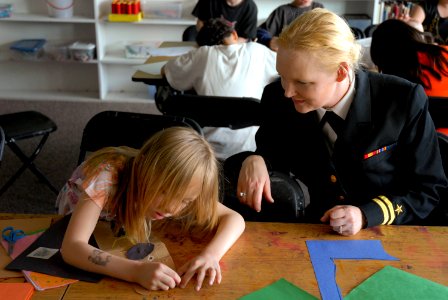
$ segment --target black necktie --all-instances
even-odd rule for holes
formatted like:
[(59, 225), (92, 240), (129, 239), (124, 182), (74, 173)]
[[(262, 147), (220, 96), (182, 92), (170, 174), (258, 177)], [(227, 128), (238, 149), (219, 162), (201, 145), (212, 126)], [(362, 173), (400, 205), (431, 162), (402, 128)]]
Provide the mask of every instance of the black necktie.
[(342, 131), (344, 127), (344, 120), (335, 113), (332, 111), (326, 111), (321, 121), (321, 126), (324, 126), (327, 121), (333, 130), (338, 137)]

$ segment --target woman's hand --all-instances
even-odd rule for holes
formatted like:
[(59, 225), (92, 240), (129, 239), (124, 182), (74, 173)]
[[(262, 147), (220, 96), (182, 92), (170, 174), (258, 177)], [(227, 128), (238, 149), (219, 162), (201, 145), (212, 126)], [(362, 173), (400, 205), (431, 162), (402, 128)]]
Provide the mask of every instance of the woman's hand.
[(201, 254), (185, 264), (177, 271), (182, 275), (182, 280), (180, 286), (183, 289), (196, 273), (197, 280), (195, 288), (197, 292), (199, 291), (206, 276), (208, 276), (208, 284), (212, 286), (215, 282), (219, 284), (221, 281), (221, 270), (219, 265), (219, 261), (212, 255), (205, 253), (201, 253)]
[(342, 235), (349, 236), (354, 235), (360, 231), (364, 226), (365, 222), (363, 218), (363, 214), (359, 208), (355, 206), (347, 205), (338, 205), (326, 211), (324, 215), (321, 219), (322, 222), (328, 222), (332, 229)]
[(261, 206), (262, 196), (264, 195), (266, 200), (272, 203), (275, 202), (271, 195), (270, 182), (268, 171), (263, 158), (257, 155), (252, 155), (244, 160), (239, 174), (237, 190), (237, 196), (240, 200), (240, 202), (245, 204), (252, 208), (258, 212), (261, 211)]
[(142, 286), (149, 290), (167, 290), (176, 287), (181, 281), (180, 276), (173, 270), (167, 266), (161, 263), (157, 262), (142, 262), (137, 268), (134, 281), (138, 283)]

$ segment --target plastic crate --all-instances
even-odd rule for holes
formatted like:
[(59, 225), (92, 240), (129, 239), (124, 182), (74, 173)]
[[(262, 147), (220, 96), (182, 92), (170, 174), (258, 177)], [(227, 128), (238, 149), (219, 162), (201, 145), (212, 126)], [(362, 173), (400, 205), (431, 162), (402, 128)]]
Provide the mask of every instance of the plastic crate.
[(70, 54), (71, 59), (76, 61), (80, 61), (84, 62), (92, 60), (94, 56), (95, 45), (90, 43), (84, 43), (76, 42), (74, 43), (68, 47)]
[(182, 14), (182, 1), (145, 1), (142, 5), (143, 12), (145, 18), (162, 19), (180, 19)]
[(43, 48), (47, 40), (43, 39), (23, 39), (25, 40), (20, 40), (13, 43), (10, 47), (11, 51), (12, 49), (17, 58), (22, 59), (27, 59), (32, 60), (40, 58), (43, 54), (44, 52)]

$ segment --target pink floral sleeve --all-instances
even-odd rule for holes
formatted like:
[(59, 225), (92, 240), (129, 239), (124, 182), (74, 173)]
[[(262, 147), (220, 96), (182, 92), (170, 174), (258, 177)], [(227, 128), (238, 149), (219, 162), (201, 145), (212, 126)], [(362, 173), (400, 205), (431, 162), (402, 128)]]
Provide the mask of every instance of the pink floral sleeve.
[(61, 190), (56, 201), (56, 205), (58, 209), (58, 213), (63, 215), (71, 213), (74, 209), (77, 203), (81, 200), (91, 200), (103, 210), (107, 198), (109, 194), (114, 192), (118, 179), (118, 169), (109, 163), (104, 163), (98, 166), (96, 175), (89, 183), (85, 182), (85, 177), (82, 171), (82, 165), (78, 166), (72, 175), (72, 176)]

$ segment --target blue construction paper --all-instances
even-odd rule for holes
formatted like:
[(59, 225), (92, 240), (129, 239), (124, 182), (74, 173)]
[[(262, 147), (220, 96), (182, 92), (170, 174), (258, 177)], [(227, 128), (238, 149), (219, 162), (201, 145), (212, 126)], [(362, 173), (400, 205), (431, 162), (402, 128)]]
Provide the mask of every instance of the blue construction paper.
[(306, 242), (318, 284), (321, 296), (323, 300), (330, 299), (344, 299), (336, 282), (336, 267), (334, 263), (334, 259), (351, 259), (358, 260), (362, 259), (383, 260), (399, 260), (399, 259), (389, 255), (384, 250), (380, 240), (353, 240), (345, 241), (311, 240)]

